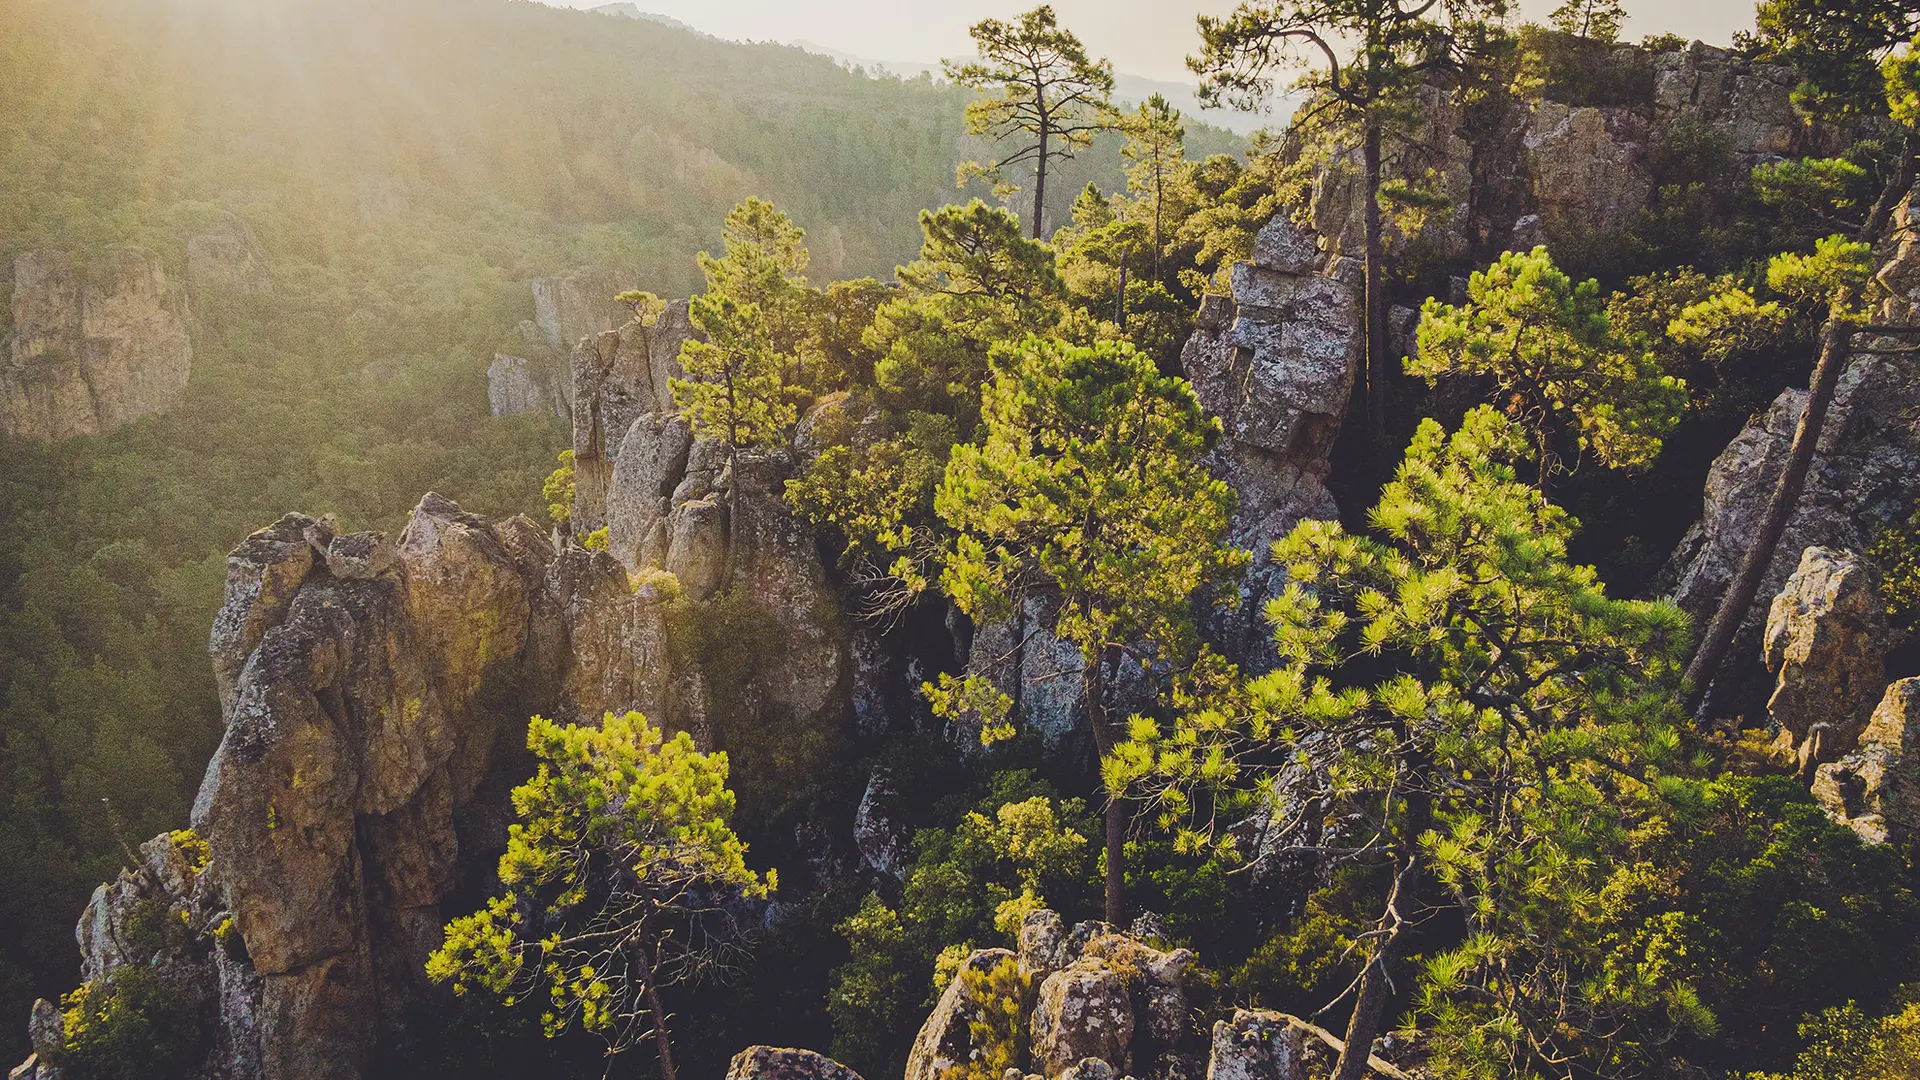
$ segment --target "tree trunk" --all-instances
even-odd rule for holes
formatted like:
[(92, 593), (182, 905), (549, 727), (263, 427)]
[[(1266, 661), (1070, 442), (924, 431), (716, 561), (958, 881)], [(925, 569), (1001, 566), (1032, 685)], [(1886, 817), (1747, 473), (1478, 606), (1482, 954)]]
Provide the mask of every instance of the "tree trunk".
[(637, 947), (634, 959), (648, 1008), (652, 1015), (658, 1055), (664, 1080), (678, 1080), (672, 1054), (666, 1012), (659, 996), (644, 947)]
[[(1124, 800), (1109, 791), (1105, 815), (1105, 920), (1117, 928), (1125, 927), (1124, 879), (1125, 863), (1124, 846), (1127, 824)], [(1113, 733), (1107, 717), (1107, 688), (1106, 671), (1112, 648), (1102, 648), (1097, 660), (1092, 664), (1086, 692), (1089, 722), (1092, 726), (1097, 750), (1102, 763), (1114, 746)]]
[(1835, 390), (1850, 353), (1850, 332), (1835, 307), (1824, 332), (1821, 352), (1804, 411), (1798, 423), (1787, 462), (1777, 482), (1765, 515), (1687, 670), (1687, 709), (1697, 709), (1725, 658), (1768, 569), (1803, 489)]
[(1369, 960), (1359, 979), (1355, 1003), (1345, 1035), (1344, 1046), (1330, 1080), (1362, 1080), (1367, 1070), (1372, 1045), (1378, 1034), (1390, 992), (1388, 966), (1398, 960), (1405, 939), (1404, 924), (1399, 909), (1411, 890), (1411, 881), (1417, 866), (1417, 855), (1407, 854), (1395, 874), (1381, 922), (1386, 935)]
[(1365, 385), (1366, 431), (1370, 456), (1376, 464), (1376, 472), (1384, 472), (1383, 465), (1392, 458), (1391, 448), (1387, 446), (1386, 422), (1387, 356), (1382, 268), (1383, 258), (1382, 219), (1378, 201), (1381, 182), (1381, 131), (1378, 122), (1369, 117), (1364, 131), (1365, 243)]
[[(1821, 353), (1812, 381), (1808, 402), (1797, 427), (1787, 464), (1779, 479), (1761, 526), (1720, 603), (1687, 670), (1686, 709), (1692, 713), (1699, 708), (1727, 654), (1764, 577), (1801, 494), (1840, 375), (1850, 355), (1851, 334), (1833, 316), (1840, 308), (1836, 303), (1823, 336)], [(1913, 187), (1920, 137), (1908, 132), (1900, 165), (1874, 204), (1858, 238), (1869, 244), (1877, 244), (1889, 230), (1893, 211)]]
[(1044, 120), (1038, 133), (1039, 143), (1039, 153), (1036, 175), (1032, 214), (1031, 234), (1033, 239), (1041, 239), (1043, 234), (1042, 222), (1048, 161), (1049, 130)]

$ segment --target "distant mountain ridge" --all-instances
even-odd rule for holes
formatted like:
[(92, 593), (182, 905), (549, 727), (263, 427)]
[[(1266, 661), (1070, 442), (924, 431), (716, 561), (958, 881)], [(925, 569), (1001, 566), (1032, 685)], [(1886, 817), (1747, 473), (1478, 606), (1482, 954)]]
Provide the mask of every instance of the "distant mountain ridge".
[(609, 3), (585, 9), (593, 13), (616, 16), (652, 22), (707, 37), (711, 36), (680, 20), (661, 14), (643, 11), (634, 3), (624, 0), (620, 2)]
[[(1187, 117), (1245, 136), (1263, 127), (1282, 126), (1298, 104), (1291, 94), (1280, 94), (1269, 113), (1251, 113), (1222, 108), (1205, 108), (1200, 104), (1195, 84), (1155, 79), (1123, 72), (1115, 72), (1115, 99), (1123, 105), (1137, 105), (1159, 93)], [(943, 66), (941, 62), (875, 60), (802, 39), (791, 43), (803, 50), (828, 57), (844, 65), (911, 78), (924, 74), (936, 79), (943, 78)], [(969, 53), (951, 58), (962, 62), (978, 58)], [(632, 8), (631, 3), (606, 6)]]

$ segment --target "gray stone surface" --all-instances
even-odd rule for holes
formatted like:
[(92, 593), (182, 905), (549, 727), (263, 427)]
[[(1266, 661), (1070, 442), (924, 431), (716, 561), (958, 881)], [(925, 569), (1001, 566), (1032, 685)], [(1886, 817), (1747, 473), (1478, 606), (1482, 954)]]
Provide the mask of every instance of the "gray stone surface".
[(14, 262), (10, 334), (0, 346), (0, 434), (39, 440), (57, 440), (112, 431), (140, 417), (166, 410), (187, 386), (193, 352), (186, 325), (184, 299), (170, 285), (158, 255), (123, 245), (87, 253), (83, 262), (61, 252), (35, 251), (20, 255)]

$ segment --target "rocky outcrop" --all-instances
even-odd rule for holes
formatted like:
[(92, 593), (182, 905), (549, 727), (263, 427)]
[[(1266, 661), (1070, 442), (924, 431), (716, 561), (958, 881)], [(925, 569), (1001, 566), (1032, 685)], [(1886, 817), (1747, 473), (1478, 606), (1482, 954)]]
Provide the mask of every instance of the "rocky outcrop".
[(1285, 1014), (1236, 1009), (1230, 1020), (1219, 1020), (1213, 1025), (1206, 1080), (1303, 1080), (1305, 1047), (1301, 1029)]
[(986, 975), (1002, 964), (1014, 961), (1014, 954), (1004, 949), (987, 949), (972, 954), (942, 993), (934, 1009), (918, 1033), (909, 1054), (904, 1080), (941, 1080), (948, 1071), (976, 1060), (982, 1050), (973, 1044), (972, 1024), (983, 1018), (984, 1003), (975, 997), (972, 981), (964, 976), (968, 971)]
[(1833, 819), (1851, 828), (1868, 843), (1902, 842), (1920, 834), (1920, 679), (1908, 678), (1890, 685), (1859, 738), (1859, 748), (1834, 762), (1819, 766), (1811, 789), (1814, 797)]
[(236, 216), (226, 213), (215, 228), (190, 238), (186, 246), (188, 287), (196, 298), (232, 294), (250, 295), (273, 292), (273, 283), (265, 255), (251, 227)]
[(1884, 657), (1888, 643), (1883, 604), (1878, 594), (1878, 576), (1871, 564), (1855, 554), (1815, 546), (1806, 549), (1796, 570), (1772, 603), (1765, 628), (1764, 645), (1767, 669), (1777, 676), (1776, 688), (1768, 704), (1769, 714), (1782, 730), (1781, 739), (1800, 749), (1803, 770), (1813, 761), (1832, 761), (1851, 749), (1886, 684)]
[[(670, 438), (677, 415), (670, 384), (680, 373), (678, 357), (682, 344), (694, 334), (686, 301), (675, 301), (649, 326), (635, 322), (579, 340), (570, 353), (576, 486), (572, 518), (576, 532), (587, 532), (609, 525), (609, 492), (634, 423), (644, 417), (661, 440)], [(697, 474), (697, 480), (711, 483), (714, 466), (709, 458), (700, 470), (689, 467), (686, 448), (662, 456), (663, 442), (648, 443), (635, 441), (633, 453), (618, 483), (623, 504), (630, 512), (643, 504), (657, 508), (661, 500), (674, 501), (684, 476), (662, 464)], [(636, 565), (640, 543), (646, 539), (639, 518), (624, 519), (615, 554), (629, 565)], [(664, 514), (647, 521), (647, 532)]]
[(1253, 555), (1237, 609), (1215, 628), (1229, 654), (1238, 660), (1264, 656), (1263, 603), (1279, 586), (1268, 548), (1303, 519), (1336, 517), (1337, 509), (1325, 485), (1333, 444), (1347, 410), (1362, 349), (1362, 316), (1354, 288), (1326, 275), (1327, 261), (1315, 236), (1282, 216), (1267, 225), (1256, 238), (1253, 260), (1232, 267), (1233, 300), (1209, 295), (1201, 307), (1198, 330), (1182, 350), (1182, 366), (1203, 406), (1222, 421), (1226, 437), (1210, 457), (1214, 471), (1236, 491), (1240, 501), (1227, 541)]
[(514, 339), (498, 348), (488, 371), (489, 405), (493, 416), (549, 411), (563, 420), (571, 416), (574, 398), (573, 352), (583, 340), (614, 329), (629, 319), (629, 311), (614, 299), (623, 291), (636, 287), (628, 277), (605, 271), (584, 269), (531, 281), (535, 317), (516, 326)]
[[(1835, 128), (1802, 122), (1791, 102), (1798, 75), (1788, 67), (1752, 61), (1700, 43), (1656, 53), (1634, 45), (1613, 46), (1564, 38), (1561, 62), (1576, 76), (1559, 85), (1550, 79), (1537, 99), (1513, 99), (1498, 111), (1478, 110), (1469, 125), (1467, 114), (1442, 87), (1423, 88), (1419, 124), (1387, 148), (1384, 176), (1434, 190), (1450, 202), (1448, 212), (1410, 217), (1389, 227), (1391, 244), (1415, 243), (1448, 259), (1476, 251), (1529, 248), (1552, 238), (1614, 234), (1634, 224), (1660, 184), (1659, 159), (1684, 153), (1702, 131), (1712, 131), (1736, 170), (1786, 155), (1835, 152), (1842, 141)], [(1336, 276), (1357, 276), (1364, 237), (1360, 152), (1356, 146), (1343, 149), (1318, 170), (1309, 205), (1313, 230), (1326, 237)]]
[[(1756, 596), (1767, 599), (1780, 594), (1809, 546), (1846, 551), (1868, 551), (1881, 524), (1904, 515), (1920, 492), (1920, 363), (1907, 355), (1855, 355), (1840, 378), (1804, 489)], [(1807, 397), (1805, 389), (1788, 389), (1779, 395), (1765, 416), (1746, 426), (1712, 465), (1705, 486), (1702, 518), (1684, 535), (1656, 586), (1701, 625), (1710, 619), (1760, 524), (1785, 461)], [(1761, 655), (1761, 635), (1772, 605), (1757, 600), (1746, 616), (1724, 672)]]
[[(1113, 933), (1105, 923), (1081, 923), (1069, 931), (1057, 913), (1043, 910), (1027, 913), (1021, 926), (1019, 954), (996, 948), (973, 953), (962, 969), (985, 974), (1012, 962), (1024, 992), (1015, 1060), (1025, 1062), (1030, 1073), (1052, 1080), (1098, 1080), (1127, 1075), (1164, 1080), (1197, 1079), (1206, 1050), (1191, 1013), (1185, 981), (1195, 955), (1184, 948), (1164, 952), (1131, 935)], [(956, 976), (921, 1030), (909, 1059), (906, 1080), (935, 1080), (946, 1070), (974, 1059), (973, 1026), (984, 1008), (974, 997), (973, 980)]]
[[(291, 516), (243, 546), (230, 563), (229, 604), (219, 622), (216, 656), (245, 656), (228, 696), (227, 729), (195, 802), (193, 823), (211, 849), (213, 871), (260, 984), (255, 1024), (261, 1077), (358, 1077), (380, 1037), (396, 1031), (404, 1007), (424, 991), (422, 966), (446, 919), (440, 905), (481, 852), (497, 851), (504, 838), (497, 810), (469, 814), (503, 742), (524, 725), (528, 709), (502, 692), (520, 680), (531, 629), (533, 592), (553, 554), (530, 526), (503, 531), (431, 494), (415, 510), (389, 558), (381, 536), (338, 537), (324, 523)], [(297, 533), (310, 547), (307, 573), (291, 593), (282, 586), (302, 559), (289, 553)]]
[[(787, 450), (744, 452), (730, 468), (719, 443), (695, 440), (673, 404), (671, 380), (680, 376), (679, 350), (693, 332), (684, 300), (670, 304), (651, 326), (635, 321), (582, 342), (574, 355), (575, 534), (607, 528), (611, 561), (642, 581), (665, 570), (681, 598), (695, 603), (711, 600), (728, 586), (732, 603), (749, 603), (770, 644), (752, 670), (725, 674), (738, 707), (755, 713), (767, 724), (798, 722), (813, 730), (850, 712), (851, 634), (810, 533), (789, 511), (782, 496), (794, 463)], [(653, 670), (652, 663), (620, 651), (608, 667), (575, 655), (579, 671), (602, 671), (601, 678)], [(695, 680), (681, 700), (702, 700), (712, 688)]]
[(14, 260), (10, 335), (0, 347), (0, 435), (48, 441), (103, 433), (169, 407), (188, 382), (192, 356), (183, 299), (171, 288), (158, 256), (134, 247), (108, 247), (78, 260), (64, 253), (42, 251), (25, 253)]
[(731, 1059), (725, 1080), (861, 1080), (859, 1074), (842, 1064), (810, 1050), (754, 1046), (742, 1051)]
[[(167, 968), (205, 1000), (209, 1023), (204, 1076), (236, 1079), (360, 1077), (425, 993), (423, 961), (439, 940), (451, 894), (485, 887), (505, 842), (511, 785), (525, 779), (522, 737), (530, 714), (587, 723), (630, 708), (709, 743), (703, 712), (708, 673), (675, 669), (668, 646), (669, 582), (633, 578), (609, 555), (572, 546), (556, 553), (545, 532), (523, 517), (492, 523), (429, 493), (396, 541), (375, 533), (342, 535), (333, 521), (292, 514), (248, 538), (229, 558), (227, 592), (209, 643), (228, 725), (195, 802), (192, 823), (207, 847), (189, 876), (164, 836), (147, 845), (149, 868), (98, 893), (78, 931), (89, 979), (133, 963)], [(180, 911), (182, 932), (141, 954), (127, 931), (156, 898)]]

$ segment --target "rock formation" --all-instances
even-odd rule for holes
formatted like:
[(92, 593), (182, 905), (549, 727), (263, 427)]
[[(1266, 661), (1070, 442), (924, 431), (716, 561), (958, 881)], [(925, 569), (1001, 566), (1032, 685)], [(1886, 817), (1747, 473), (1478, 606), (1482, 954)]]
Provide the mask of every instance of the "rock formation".
[(1773, 601), (1765, 628), (1764, 645), (1767, 668), (1777, 676), (1777, 686), (1767, 706), (1774, 722), (1780, 725), (1782, 744), (1800, 748), (1803, 771), (1812, 769), (1808, 762), (1834, 760), (1851, 748), (1886, 684), (1884, 658), (1888, 643), (1883, 605), (1878, 593), (1878, 576), (1871, 564), (1855, 554), (1815, 546), (1806, 549), (1796, 570)]
[[(1745, 169), (1780, 156), (1834, 151), (1841, 141), (1833, 127), (1802, 123), (1791, 102), (1798, 75), (1789, 67), (1750, 61), (1701, 43), (1653, 54), (1637, 46), (1578, 42), (1569, 63), (1603, 74), (1591, 88), (1545, 86), (1543, 96), (1468, 126), (1458, 105), (1437, 86), (1422, 91), (1421, 122), (1386, 154), (1384, 176), (1437, 189), (1454, 206), (1451, 213), (1425, 216), (1412, 225), (1421, 244), (1447, 257), (1508, 247), (1526, 249), (1551, 238), (1604, 235), (1632, 225), (1660, 182), (1654, 168), (1661, 152), (1709, 130), (1724, 138), (1734, 166)], [(1326, 237), (1336, 275), (1357, 280), (1363, 237), (1360, 152), (1356, 146), (1344, 150), (1316, 175), (1310, 206), (1312, 229)], [(1412, 239), (1390, 224), (1396, 243)]]
[[(545, 532), (523, 517), (493, 524), (429, 493), (395, 542), (379, 534), (339, 535), (333, 522), (292, 514), (250, 537), (229, 557), (227, 593), (209, 644), (228, 726), (195, 802), (192, 821), (211, 861), (184, 877), (166, 835), (146, 845), (149, 868), (99, 892), (77, 930), (91, 979), (130, 962), (163, 966), (223, 1017), (207, 1052), (206, 1076), (246, 1079), (358, 1078), (425, 993), (423, 959), (439, 941), (449, 896), (483, 890), (505, 843), (509, 788), (528, 773), (522, 741), (529, 715), (595, 723), (607, 711), (634, 709), (704, 742), (708, 673), (672, 664), (667, 610), (675, 590), (651, 578), (635, 583), (617, 559), (573, 545), (556, 553)], [(770, 706), (824, 713), (845, 708), (838, 638), (790, 643), (785, 653), (807, 673), (777, 667)], [(741, 579), (772, 607), (796, 602), (764, 509), (752, 500)], [(127, 912), (151, 900), (184, 911), (185, 934), (143, 956), (124, 944)]]
[(1920, 834), (1920, 679), (1910, 678), (1893, 683), (1887, 690), (1858, 740), (1859, 748), (1834, 762), (1819, 766), (1812, 787), (1812, 794), (1833, 819), (1850, 827), (1868, 843), (1902, 842)]
[[(1206, 1048), (1190, 1014), (1184, 979), (1195, 955), (1185, 949), (1164, 952), (1134, 937), (1111, 932), (1104, 924), (1082, 923), (1069, 934), (1057, 913), (1043, 910), (1028, 913), (1022, 925), (1019, 954), (1000, 948), (975, 951), (961, 969), (985, 974), (1011, 962), (1023, 990), (1016, 1060), (1026, 1062), (1030, 1073), (1052, 1080), (1097, 1080), (1128, 1075), (1146, 1078), (1197, 1078)], [(980, 1048), (973, 1046), (974, 1026), (986, 1007), (965, 977), (957, 975), (919, 1032), (909, 1058), (906, 1080), (935, 1080), (949, 1069), (976, 1059)]]
[(495, 416), (534, 412), (550, 412), (564, 420), (571, 415), (574, 399), (574, 377), (569, 358), (583, 340), (619, 327), (631, 314), (613, 298), (635, 286), (628, 277), (610, 272), (584, 269), (557, 276), (535, 279), (531, 284), (535, 317), (516, 326), (514, 340), (499, 347), (488, 370), (490, 411)]
[(192, 355), (183, 300), (170, 286), (158, 256), (134, 247), (108, 247), (78, 260), (64, 253), (40, 251), (20, 255), (14, 262), (10, 333), (0, 351), (0, 435), (48, 441), (103, 433), (169, 407), (187, 383)]
[(810, 1050), (753, 1046), (734, 1056), (726, 1074), (726, 1080), (861, 1080), (860, 1075), (848, 1067)]
[[(1920, 411), (1920, 362), (1904, 355), (1856, 355), (1842, 373), (1804, 489), (1757, 595), (1770, 598), (1782, 592), (1806, 549), (1815, 546), (1844, 551), (1867, 551), (1882, 523), (1904, 515), (1920, 492), (1920, 428), (1912, 420)], [(1778, 396), (1765, 416), (1747, 425), (1712, 465), (1705, 486), (1703, 514), (1678, 545), (1662, 575), (1659, 588), (1700, 624), (1710, 619), (1760, 523), (1784, 463), (1808, 392), (1792, 387)], [(1771, 605), (1757, 601), (1749, 612), (1728, 664), (1749, 663), (1761, 654), (1761, 633)]]
[(1301, 1029), (1283, 1014), (1235, 1009), (1232, 1019), (1215, 1021), (1206, 1080), (1302, 1080), (1305, 1048)]
[(1353, 287), (1329, 277), (1316, 237), (1282, 216), (1267, 225), (1256, 238), (1252, 260), (1232, 267), (1233, 299), (1207, 296), (1199, 313), (1199, 328), (1182, 351), (1181, 364), (1203, 406), (1222, 421), (1226, 437), (1212, 455), (1213, 470), (1235, 490), (1240, 501), (1227, 541), (1254, 556), (1237, 608), (1215, 628), (1229, 656), (1245, 661), (1264, 654), (1263, 602), (1279, 587), (1268, 549), (1303, 519), (1336, 517), (1337, 509), (1325, 486), (1333, 444), (1346, 412), (1363, 348), (1361, 310)]
[[(572, 518), (576, 531), (585, 532), (614, 524), (609, 517), (609, 498), (622, 501), (619, 537), (610, 536), (616, 555), (629, 565), (637, 565), (640, 545), (665, 518), (683, 480), (711, 488), (718, 466), (710, 455), (690, 464), (688, 437), (678, 422), (669, 381), (680, 374), (678, 357), (681, 345), (694, 334), (685, 301), (675, 301), (649, 327), (634, 323), (579, 340), (570, 355), (576, 487)], [(614, 491), (615, 474), (636, 422), (644, 418), (656, 438), (635, 437), (625, 472)], [(679, 502), (693, 501), (691, 486)]]

